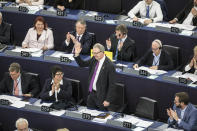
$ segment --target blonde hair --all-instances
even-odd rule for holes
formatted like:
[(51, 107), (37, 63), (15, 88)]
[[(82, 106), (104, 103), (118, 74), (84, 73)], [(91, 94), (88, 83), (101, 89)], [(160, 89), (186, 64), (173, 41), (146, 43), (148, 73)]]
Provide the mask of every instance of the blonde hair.
[(19, 123), (21, 123), (25, 122), (27, 125), (28, 128), (28, 121), (24, 118), (19, 118), (16, 122), (15, 126), (16, 126), (17, 129)]
[(193, 50), (195, 55), (196, 53), (197, 55), (197, 46), (195, 46)]

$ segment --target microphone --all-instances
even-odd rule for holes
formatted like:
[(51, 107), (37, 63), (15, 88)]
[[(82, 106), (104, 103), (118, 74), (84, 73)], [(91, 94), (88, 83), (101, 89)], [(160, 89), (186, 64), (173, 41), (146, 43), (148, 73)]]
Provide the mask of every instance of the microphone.
[[(45, 37), (44, 41), (43, 52), (43, 58), (44, 60), (44, 55), (45, 51), (44, 48), (46, 44), (47, 35), (48, 29), (46, 29)], [(44, 28), (44, 30), (45, 30), (45, 29)]]

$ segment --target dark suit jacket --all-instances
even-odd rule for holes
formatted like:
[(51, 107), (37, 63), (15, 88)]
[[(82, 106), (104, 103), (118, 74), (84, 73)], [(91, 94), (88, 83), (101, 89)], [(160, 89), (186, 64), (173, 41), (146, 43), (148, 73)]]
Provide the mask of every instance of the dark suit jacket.
[[(39, 94), (40, 90), (39, 84), (38, 81), (35, 80), (31, 75), (23, 73), (21, 73), (21, 83), (22, 93), (25, 94), (29, 94), (29, 93), (33, 95), (33, 97), (35, 97)], [(0, 84), (0, 93), (3, 94), (7, 94), (12, 95), (13, 93), (13, 86), (14, 82), (8, 73), (5, 73), (4, 77)]]
[[(184, 129), (184, 131), (197, 131), (197, 109), (190, 103), (189, 103), (186, 110), (185, 111), (183, 118), (180, 123), (179, 125), (174, 119), (171, 123), (169, 119), (168, 122), (168, 123), (170, 127), (176, 127), (174, 128)], [(176, 107), (174, 104), (173, 110), (176, 110), (178, 117), (181, 118), (181, 109)]]
[[(191, 10), (194, 6), (194, 4), (193, 0), (190, 0), (183, 10), (177, 14), (176, 18), (177, 18), (179, 23), (182, 23), (187, 17)], [(194, 17), (193, 20), (193, 25), (196, 26), (197, 26), (197, 17)]]
[[(71, 83), (67, 80), (65, 79), (67, 78), (63, 78), (63, 85), (60, 85), (60, 91), (57, 95), (58, 100), (63, 100), (67, 101), (71, 100), (72, 96), (72, 88)], [(40, 95), (40, 97), (42, 100), (49, 101), (55, 101), (55, 93), (51, 96), (49, 96), (49, 90), (50, 92), (52, 88), (51, 85), (52, 87), (51, 81), (52, 83), (52, 79), (50, 78), (46, 80), (44, 86)]]
[(7, 23), (2, 21), (2, 24), (0, 26), (0, 43), (5, 44), (10, 44), (10, 36), (11, 26)]
[(72, 0), (71, 4), (70, 2), (69, 4), (69, 0), (55, 0), (54, 4), (53, 4), (56, 9), (58, 4), (59, 5), (66, 7), (64, 8), (75, 9), (82, 9), (83, 7), (83, 2), (85, 1), (81, 0)]
[[(92, 36), (86, 31), (85, 31), (81, 39), (80, 40), (81, 46), (82, 44), (82, 49), (81, 53), (85, 55), (89, 55), (90, 54), (90, 50), (92, 43), (93, 45), (92, 40)], [(62, 46), (62, 50), (68, 53), (71, 53), (74, 46), (74, 44), (71, 38), (69, 46), (66, 45), (65, 41), (63, 41)], [(76, 31), (73, 31), (71, 32), (70, 33), (75, 36), (76, 39)]]
[[(167, 52), (162, 49), (160, 57), (158, 69), (160, 70), (164, 70), (169, 71), (167, 70), (172, 70), (174, 67), (173, 61), (171, 57)], [(150, 50), (136, 63), (140, 66), (144, 65), (151, 66), (152, 66), (153, 60), (154, 58), (152, 50)]]
[[(97, 89), (96, 88), (97, 92), (98, 103), (102, 105), (103, 101), (105, 100), (111, 103), (114, 103), (114, 100), (116, 95), (114, 89), (115, 91), (115, 77), (116, 73), (115, 72), (115, 68), (112, 62), (106, 57), (104, 62), (101, 68), (96, 85)], [(80, 67), (89, 67), (89, 72), (88, 85), (89, 85), (94, 72), (95, 67), (97, 63), (97, 61), (94, 57), (87, 61), (83, 61), (80, 57), (80, 56), (76, 57), (75, 58), (76, 62), (78, 63)]]
[[(118, 60), (129, 61), (133, 61), (136, 57), (136, 52), (135, 41), (130, 38), (127, 36), (126, 40), (124, 41), (123, 46), (121, 50), (122, 51), (118, 51), (118, 55), (117, 58)], [(111, 47), (111, 49), (109, 51), (113, 52), (113, 58), (116, 54), (116, 53), (118, 42), (119, 41), (116, 37), (115, 35), (111, 35), (110, 39), (112, 44)], [(105, 46), (106, 50), (108, 50), (107, 47), (106, 48)]]

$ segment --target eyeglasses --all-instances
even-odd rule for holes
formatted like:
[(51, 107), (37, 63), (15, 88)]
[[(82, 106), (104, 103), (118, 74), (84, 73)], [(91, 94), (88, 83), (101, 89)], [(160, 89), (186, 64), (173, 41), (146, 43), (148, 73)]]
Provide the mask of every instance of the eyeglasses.
[(96, 55), (100, 53), (101, 51), (97, 52), (92, 52), (93, 55)]

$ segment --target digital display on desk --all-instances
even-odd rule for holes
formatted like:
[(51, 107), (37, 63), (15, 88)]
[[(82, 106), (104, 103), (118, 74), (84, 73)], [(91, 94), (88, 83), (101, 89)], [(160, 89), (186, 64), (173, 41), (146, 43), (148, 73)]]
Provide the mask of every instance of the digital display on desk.
[(179, 83), (186, 84), (188, 83), (188, 80), (185, 78), (179, 77)]
[(143, 24), (141, 22), (137, 21), (133, 21), (133, 26), (139, 27), (143, 27)]
[(100, 16), (96, 15), (94, 19), (96, 21), (104, 22), (102, 21), (104, 21), (104, 17), (102, 16)]

